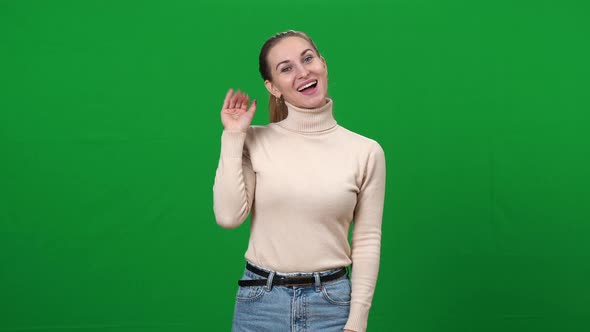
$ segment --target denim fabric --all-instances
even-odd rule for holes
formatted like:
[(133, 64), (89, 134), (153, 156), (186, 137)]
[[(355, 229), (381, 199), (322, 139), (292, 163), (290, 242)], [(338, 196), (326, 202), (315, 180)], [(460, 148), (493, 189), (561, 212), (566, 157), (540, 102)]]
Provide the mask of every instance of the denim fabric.
[[(346, 275), (331, 281), (319, 283), (319, 276), (329, 275), (338, 271), (338, 269), (315, 273), (300, 273), (276, 274), (283, 276), (315, 276), (317, 281), (315, 285), (307, 286), (265, 286), (243, 287), (238, 288), (234, 313), (232, 332), (342, 332), (348, 318), (350, 307), (351, 284)], [(266, 279), (245, 269), (242, 280)]]

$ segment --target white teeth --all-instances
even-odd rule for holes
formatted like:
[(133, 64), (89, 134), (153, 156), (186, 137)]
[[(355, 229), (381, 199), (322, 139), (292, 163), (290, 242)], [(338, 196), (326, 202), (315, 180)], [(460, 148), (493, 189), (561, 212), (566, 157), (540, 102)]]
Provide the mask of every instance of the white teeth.
[(301, 91), (305, 89), (306, 88), (310, 87), (312, 85), (317, 83), (317, 81), (313, 81), (298, 89), (298, 91)]

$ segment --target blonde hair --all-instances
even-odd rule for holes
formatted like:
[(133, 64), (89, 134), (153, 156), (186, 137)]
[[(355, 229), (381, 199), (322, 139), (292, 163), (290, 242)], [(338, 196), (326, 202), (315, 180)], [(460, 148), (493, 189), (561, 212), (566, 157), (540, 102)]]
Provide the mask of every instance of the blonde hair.
[[(290, 37), (299, 37), (304, 39), (309, 42), (318, 56), (320, 56), (320, 54), (317, 47), (311, 38), (305, 32), (290, 30), (288, 31), (278, 33), (268, 39), (264, 44), (261, 49), (259, 57), (259, 71), (263, 79), (266, 80), (272, 81), (272, 76), (267, 59), (269, 51), (279, 42), (285, 38)], [(288, 112), (287, 107), (283, 98), (276, 98), (274, 95), (270, 94), (269, 99), (269, 119), (271, 123), (281, 121), (287, 117)]]

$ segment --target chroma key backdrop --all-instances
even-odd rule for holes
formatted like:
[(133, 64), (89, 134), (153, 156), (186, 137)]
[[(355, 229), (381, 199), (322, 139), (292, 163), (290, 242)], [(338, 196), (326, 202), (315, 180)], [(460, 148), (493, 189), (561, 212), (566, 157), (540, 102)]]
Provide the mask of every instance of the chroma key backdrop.
[(240, 88), (260, 102), (253, 124), (268, 124), (267, 93), (258, 72), (258, 53), (266, 38), (289, 29), (305, 31), (314, 39), (328, 64), (335, 119), (342, 126), (381, 143), (387, 158), (387, 183), (380, 273), (367, 331), (440, 332), (590, 332), (590, 118), (590, 5), (584, 1), (486, 1), (448, 0), (197, 1), (185, 0), (149, 1), (0, 0), (0, 332), (174, 332), (230, 330), (238, 279), (243, 272), (249, 225), (228, 231), (215, 224), (212, 187), (220, 150), (221, 125), (219, 113), (227, 88)]

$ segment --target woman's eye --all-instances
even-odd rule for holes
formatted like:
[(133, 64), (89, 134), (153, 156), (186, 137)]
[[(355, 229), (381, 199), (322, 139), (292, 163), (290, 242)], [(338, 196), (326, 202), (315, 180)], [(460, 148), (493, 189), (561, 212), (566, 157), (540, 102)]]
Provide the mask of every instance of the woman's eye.
[(285, 66), (287, 67), (283, 67), (281, 70), (281, 72), (286, 72), (290, 71), (291, 67), (289, 66)]
[(304, 58), (304, 62), (312, 62), (310, 61), (314, 58), (312, 56), (308, 56)]

